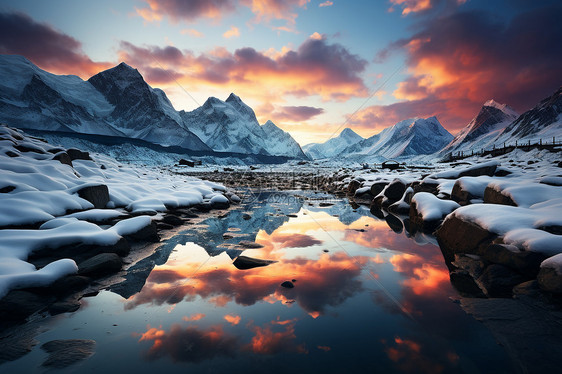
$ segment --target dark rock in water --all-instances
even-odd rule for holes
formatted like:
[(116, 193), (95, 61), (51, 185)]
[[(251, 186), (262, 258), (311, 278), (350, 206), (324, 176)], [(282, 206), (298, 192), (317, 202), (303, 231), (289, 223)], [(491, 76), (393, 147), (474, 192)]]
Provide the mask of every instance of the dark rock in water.
[(70, 157), (66, 152), (63, 151), (58, 153), (53, 157), (53, 160), (58, 160), (60, 163), (68, 165), (72, 167), (73, 167), (72, 161)]
[(399, 179), (395, 179), (389, 184), (384, 192), (384, 196), (386, 196), (391, 202), (395, 202), (401, 199), (406, 189), (406, 185), (403, 181)]
[(116, 272), (120, 270), (122, 266), (122, 260), (117, 254), (113, 253), (103, 253), (95, 256), (89, 259), (78, 264), (78, 273), (82, 275), (87, 275), (98, 276), (105, 275)]
[(454, 260), (454, 254), (458, 253), (471, 254), (481, 254), (497, 236), (497, 235), (487, 230), (472, 222), (463, 220), (454, 215), (450, 215), (435, 232), (435, 234), (446, 261), (450, 262)]
[(197, 204), (193, 207), (197, 210), (201, 212), (208, 212), (213, 208), (211, 204), (208, 202), (204, 202), (202, 203)]
[(50, 285), (49, 289), (53, 294), (60, 295), (66, 295), (83, 289), (87, 287), (90, 282), (90, 278), (84, 276), (74, 275), (71, 275), (64, 277), (57, 280)]
[(158, 234), (156, 222), (152, 221), (150, 224), (142, 228), (138, 231), (134, 233), (124, 236), (128, 239), (132, 241), (142, 241), (157, 242), (161, 239)]
[(110, 199), (108, 187), (105, 185), (99, 185), (95, 186), (89, 186), (81, 188), (77, 192), (80, 197), (88, 201), (93, 204), (95, 208), (102, 209), (100, 208), (105, 208)]
[(234, 262), (233, 261), (233, 265), (237, 268), (241, 270), (251, 269), (257, 267), (261, 267), (269, 265), (273, 263), (278, 262), (276, 261), (266, 260), (253, 258), (245, 256), (238, 256)]
[(157, 223), (157, 229), (160, 230), (169, 230), (175, 227), (173, 225), (162, 222), (158, 222), (160, 223)]
[(14, 324), (12, 323), (7, 327), (0, 329), (0, 340), (2, 349), (0, 349), (0, 365), (4, 363), (17, 360), (32, 351), (33, 347), (38, 344), (36, 336), (40, 334), (40, 324), (36, 323)]
[(291, 289), (295, 287), (293, 282), (289, 281), (285, 281), (281, 284), (281, 288), (282, 287), (286, 288)]
[(325, 202), (321, 202), (320, 204), (319, 202), (319, 207), (329, 207), (334, 205), (334, 203)]
[(7, 186), (6, 186), (2, 188), (0, 188), (0, 193), (8, 193), (16, 189), (16, 187), (14, 186), (9, 185)]
[(199, 215), (195, 213), (193, 209), (189, 208), (187, 209), (176, 209), (175, 212), (176, 213), (181, 215), (186, 218), (198, 218), (199, 216)]
[(484, 259), (492, 263), (499, 264), (515, 270), (531, 278), (535, 278), (538, 274), (540, 265), (547, 257), (537, 252), (525, 251), (520, 251), (517, 247), (503, 244), (493, 244), (488, 246), (482, 255)]
[(513, 287), (527, 280), (524, 276), (505, 266), (497, 264), (487, 266), (482, 275), (475, 281), (488, 297), (511, 297)]
[(484, 294), (468, 271), (461, 269), (451, 271), (450, 275), (450, 279), (451, 283), (456, 290), (463, 296), (476, 297), (485, 297)]
[(167, 224), (174, 226), (179, 226), (185, 223), (184, 222), (182, 219), (175, 215), (171, 214), (168, 214), (163, 217), (162, 221)]
[(72, 161), (77, 160), (92, 160), (89, 154), (89, 152), (81, 151), (77, 149), (73, 148), (70, 148), (66, 151)]
[(287, 217), (294, 218), (298, 218), (298, 215), (294, 214), (286, 214)]
[(88, 358), (94, 354), (96, 342), (94, 340), (72, 339), (67, 340), (54, 340), (46, 343), (41, 346), (41, 349), (50, 354), (49, 355), (42, 364), (42, 366), (51, 368), (62, 369), (84, 360)]
[(348, 194), (353, 195), (357, 189), (361, 186), (361, 182), (355, 179), (351, 181), (348, 186), (347, 191)]
[(505, 195), (500, 191), (498, 191), (491, 187), (486, 187), (484, 194), (484, 203), (498, 204), (505, 205), (517, 206), (510, 196)]
[(211, 204), (211, 209), (228, 209), (230, 206), (230, 202), (228, 201), (215, 201), (209, 204)]
[(541, 267), (537, 277), (538, 284), (540, 288), (544, 291), (556, 294), (562, 294), (562, 275), (557, 272), (556, 269), (547, 267)]
[(249, 220), (253, 217), (252, 216), (246, 213), (242, 214), (242, 219), (245, 220)]
[(80, 303), (76, 301), (67, 301), (65, 302), (58, 302), (54, 303), (49, 306), (49, 312), (52, 316), (60, 314), (65, 313), (70, 313), (76, 311), (80, 308)]
[(261, 244), (255, 242), (249, 241), (240, 241), (239, 244), (241, 247), (248, 248), (262, 248), (265, 247)]
[(398, 234), (402, 233), (403, 229), (403, 225), (401, 220), (397, 217), (392, 214), (388, 214), (385, 218), (386, 222), (388, 225), (392, 230), (393, 231)]
[(376, 196), (386, 187), (387, 183), (388, 182), (375, 182), (371, 187), (370, 192), (372, 196)]
[(179, 161), (179, 165), (193, 167), (195, 166), (195, 162), (191, 160), (180, 159)]
[(370, 213), (374, 215), (376, 217), (380, 219), (384, 219), (385, 217), (383, 212), (380, 208), (380, 204), (378, 207), (373, 201), (370, 206)]
[(11, 320), (23, 320), (32, 314), (45, 308), (50, 298), (46, 296), (41, 296), (31, 292), (23, 290), (12, 290), (0, 300), (0, 321)]

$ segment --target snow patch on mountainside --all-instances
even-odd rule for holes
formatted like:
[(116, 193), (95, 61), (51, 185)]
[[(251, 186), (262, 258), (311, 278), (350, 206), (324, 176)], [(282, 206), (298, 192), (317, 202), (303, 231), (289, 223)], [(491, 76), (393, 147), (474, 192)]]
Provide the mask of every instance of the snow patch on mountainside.
[(322, 143), (313, 143), (305, 145), (303, 149), (306, 155), (312, 159), (321, 159), (330, 158), (336, 156), (346, 148), (365, 139), (349, 128), (345, 128), (338, 136), (330, 139)]

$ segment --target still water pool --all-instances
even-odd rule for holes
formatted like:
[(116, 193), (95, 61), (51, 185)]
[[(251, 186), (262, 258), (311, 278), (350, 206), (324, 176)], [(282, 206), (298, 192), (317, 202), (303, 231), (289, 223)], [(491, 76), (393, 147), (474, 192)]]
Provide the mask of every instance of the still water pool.
[[(48, 356), (39, 346), (54, 339), (87, 339), (96, 341), (94, 355), (59, 372), (207, 373), (212, 372), (323, 373), (366, 372), (395, 373), (412, 372), (513, 372), (507, 356), (485, 327), (466, 314), (455, 301), (458, 296), (449, 281), (449, 275), (439, 248), (432, 237), (421, 235), (410, 237), (400, 229), (400, 220), (387, 221), (376, 218), (365, 208), (354, 208), (344, 199), (331, 199), (320, 207), (320, 195), (300, 193), (262, 193), (254, 200), (231, 209), (226, 217), (208, 219), (197, 225), (188, 225), (185, 230), (163, 243), (158, 252), (132, 267), (125, 281), (95, 296), (82, 299), (82, 306), (77, 312), (57, 316), (42, 322), (34, 337), (39, 342), (29, 354), (0, 366), (0, 371), (7, 373), (43, 371), (42, 364)], [(235, 267), (232, 260), (241, 254), (245, 256), (274, 261), (267, 266), (245, 269)], [(239, 241), (257, 242), (261, 247), (244, 249)]]

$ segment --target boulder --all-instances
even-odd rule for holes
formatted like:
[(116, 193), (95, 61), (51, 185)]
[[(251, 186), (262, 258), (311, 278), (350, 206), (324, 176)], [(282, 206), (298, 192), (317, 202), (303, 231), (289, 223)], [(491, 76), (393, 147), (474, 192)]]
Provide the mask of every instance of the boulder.
[(547, 292), (558, 294), (562, 294), (562, 275), (557, 272), (555, 268), (549, 267), (541, 267), (537, 277), (537, 279), (540, 289)]
[(125, 235), (125, 239), (126, 238), (132, 241), (140, 241), (157, 242), (161, 239), (158, 234), (157, 225), (153, 220), (150, 224), (142, 228), (138, 231), (129, 235)]
[(82, 151), (75, 148), (70, 148), (66, 151), (72, 161), (77, 160), (92, 160), (89, 154), (89, 152)]
[(360, 188), (361, 184), (361, 182), (355, 179), (349, 183), (349, 184), (347, 188), (347, 193), (351, 195), (353, 195), (358, 188)]
[(468, 271), (462, 269), (453, 270), (450, 274), (450, 281), (453, 286), (461, 295), (469, 297), (485, 297), (483, 292)]
[(179, 165), (193, 167), (195, 166), (195, 162), (191, 160), (180, 159), (179, 161)]
[(502, 194), (502, 192), (495, 189), (493, 187), (487, 186), (484, 193), (484, 203), (498, 204), (505, 205), (517, 206), (517, 204), (513, 201), (511, 197), (506, 195)]
[(246, 248), (262, 248), (265, 247), (261, 244), (255, 242), (249, 241), (240, 241), (239, 244), (239, 246)]
[(167, 224), (174, 226), (179, 226), (183, 224), (184, 222), (184, 220), (183, 220), (177, 216), (172, 214), (168, 214), (163, 217), (162, 221)]
[(234, 262), (233, 263), (234, 266), (239, 269), (242, 270), (252, 269), (253, 268), (266, 266), (271, 264), (277, 262), (277, 261), (266, 260), (248, 257), (246, 256), (238, 256)]
[(501, 244), (491, 244), (486, 249), (482, 255), (484, 259), (492, 263), (502, 265), (519, 272), (530, 278), (535, 278), (539, 271), (540, 265), (547, 257), (537, 252), (525, 251), (520, 251), (516, 246)]
[(117, 254), (113, 253), (102, 253), (93, 257), (78, 264), (78, 274), (83, 275), (100, 276), (109, 274), (114, 273), (120, 270), (122, 266), (122, 260)]
[(387, 182), (375, 182), (370, 188), (370, 192), (372, 196), (376, 196), (381, 192), (383, 191), (387, 184)]
[(77, 311), (80, 307), (80, 303), (77, 301), (63, 301), (61, 302), (56, 302), (50, 305), (49, 308), (49, 312), (52, 316), (64, 313), (69, 313)]
[(387, 224), (391, 229), (393, 231), (398, 234), (402, 233), (402, 232), (404, 228), (402, 221), (397, 217), (392, 214), (388, 214), (385, 218)]
[(505, 266), (497, 264), (492, 264), (487, 267), (482, 274), (476, 281), (478, 285), (488, 297), (511, 297), (513, 287), (527, 280), (523, 275)]
[(464, 189), (462, 185), (460, 180), (457, 180), (454, 185), (452, 190), (451, 197), (452, 200), (463, 206), (469, 204), (471, 199), (479, 198), (479, 197), (472, 194), (468, 191)]
[(441, 226), (435, 231), (435, 235), (446, 260), (450, 262), (454, 260), (454, 254), (458, 253), (471, 254), (481, 254), (497, 236), (497, 235), (481, 227), (475, 223), (461, 219), (454, 215), (449, 215), (443, 222)]
[(421, 181), (422, 182), (417, 181), (412, 183), (412, 187), (414, 191), (414, 193), (425, 192), (431, 193), (435, 195), (439, 193), (438, 189), (439, 183), (436, 179), (426, 178)]
[(295, 287), (293, 282), (289, 281), (283, 281), (285, 282), (281, 283), (281, 287), (282, 287), (286, 288), (291, 289)]
[(390, 201), (395, 202), (401, 199), (406, 189), (406, 185), (402, 180), (397, 178), (398, 179), (393, 180), (386, 188), (384, 192), (384, 196), (388, 198)]
[(67, 152), (63, 151), (54, 155), (52, 159), (55, 160), (59, 161), (60, 163), (68, 165), (72, 167), (73, 167), (72, 161), (70, 157)]
[(88, 201), (93, 204), (95, 208), (102, 209), (100, 208), (105, 208), (110, 199), (108, 187), (102, 184), (100, 185), (83, 187), (77, 191), (78, 195), (82, 198)]

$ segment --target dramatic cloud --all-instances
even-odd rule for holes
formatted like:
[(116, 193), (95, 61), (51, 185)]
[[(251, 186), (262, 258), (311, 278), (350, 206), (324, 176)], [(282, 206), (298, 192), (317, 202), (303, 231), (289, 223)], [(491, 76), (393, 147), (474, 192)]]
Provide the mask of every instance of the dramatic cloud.
[(0, 13), (0, 54), (15, 54), (24, 56), (40, 67), (54, 73), (69, 74), (75, 74), (86, 78), (110, 66), (110, 64), (94, 62), (83, 52), (81, 43), (72, 37), (53, 29), (50, 25), (37, 22), (25, 14), (17, 13)]
[(238, 28), (234, 26), (231, 27), (231, 28), (224, 33), (223, 32), (223, 37), (229, 39), (229, 38), (238, 37), (240, 36), (240, 32)]
[(145, 353), (145, 357), (149, 360), (154, 360), (168, 355), (174, 362), (200, 362), (220, 356), (224, 356), (233, 357), (238, 350), (239, 344), (236, 338), (227, 334), (223, 331), (221, 326), (213, 326), (207, 330), (200, 330), (194, 327), (182, 328), (180, 325), (176, 324), (171, 327), (170, 331), (166, 331), (161, 328), (149, 328), (146, 332), (141, 335), (140, 341), (152, 341), (154, 345)]
[(190, 322), (191, 321), (198, 321), (204, 318), (206, 315), (202, 313), (198, 313), (190, 316), (186, 316), (182, 317), (182, 320)]
[(308, 120), (320, 114), (324, 113), (324, 109), (306, 106), (283, 106), (278, 110), (272, 113), (272, 117), (277, 120), (295, 122), (299, 122)]
[(222, 87), (235, 85), (239, 89), (264, 97), (278, 98), (285, 95), (301, 97), (319, 95), (325, 100), (333, 100), (344, 101), (352, 97), (368, 95), (367, 89), (360, 75), (365, 69), (367, 62), (358, 56), (351, 53), (341, 44), (330, 44), (324, 39), (313, 39), (309, 38), (295, 50), (287, 50), (275, 56), (265, 52), (259, 52), (252, 48), (241, 48), (232, 53), (223, 48), (219, 48), (197, 55), (188, 50), (181, 51), (175, 47), (137, 46), (127, 42), (121, 42), (119, 54), (120, 59), (136, 67), (144, 74), (151, 69), (159, 68), (158, 73), (146, 78), (151, 84), (168, 83), (172, 77), (176, 80), (181, 77), (185, 83), (191, 85), (198, 83)]
[(275, 28), (281, 31), (294, 31), (294, 28), (298, 14), (294, 12), (298, 8), (305, 8), (310, 1), (311, 0), (244, 0), (243, 4), (248, 5), (255, 15), (254, 22), (258, 23), (265, 22), (269, 22), (272, 20), (284, 20), (288, 23), (284, 26)]
[(169, 17), (173, 22), (178, 22), (179, 20), (194, 21), (199, 18), (220, 19), (224, 13), (232, 13), (235, 9), (235, 2), (231, 0), (192, 0), (188, 1), (178, 0), (145, 0), (149, 8), (137, 8), (135, 12), (148, 22), (160, 21), (165, 16)]
[[(306, 349), (304, 345), (296, 345), (295, 342), (296, 339), (294, 323), (293, 321), (285, 321), (288, 323), (278, 323), (275, 321), (270, 324), (267, 324), (262, 327), (258, 326), (249, 327), (255, 334), (250, 343), (246, 348), (257, 354), (268, 355), (286, 352), (307, 353)], [(278, 331), (274, 331), (274, 325), (284, 326)]]
[(390, 12), (394, 11), (395, 6), (402, 8), (402, 15), (406, 16), (411, 13), (422, 13), (433, 9), (442, 3), (448, 6), (453, 6), (455, 7), (459, 5), (463, 4), (468, 0), (389, 0), (392, 5), (389, 9)]
[(556, 48), (562, 38), (562, 29), (558, 26), (562, 15), (562, 7), (554, 6), (549, 8), (535, 9), (518, 15), (507, 24), (499, 23), (487, 13), (474, 11), (458, 13), (441, 19), (437, 22), (427, 22), (422, 30), (410, 38), (395, 43), (390, 47), (406, 49), (408, 70), (411, 75), (399, 85), (394, 96), (405, 101), (387, 106), (368, 107), (351, 121), (362, 127), (380, 128), (409, 117), (437, 115), (442, 124), (450, 130), (457, 130), (465, 126), (476, 113), (484, 102), (491, 98), (510, 105), (520, 112), (525, 111), (555, 91), (562, 81), (562, 70), (559, 65), (562, 55), (562, 48)]
[(225, 315), (224, 318), (226, 321), (232, 325), (237, 325), (240, 323), (241, 319), (242, 318), (238, 315)]

